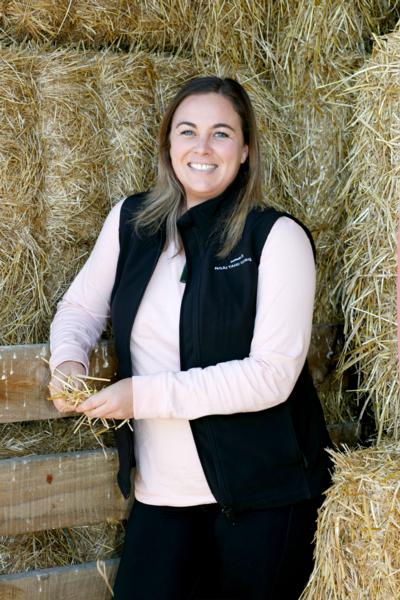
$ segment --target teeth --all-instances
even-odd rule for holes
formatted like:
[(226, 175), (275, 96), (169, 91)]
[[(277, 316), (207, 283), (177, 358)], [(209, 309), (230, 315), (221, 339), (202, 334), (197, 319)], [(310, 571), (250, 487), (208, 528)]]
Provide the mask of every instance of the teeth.
[(204, 170), (202, 171), (211, 170), (213, 169), (217, 166), (213, 164), (199, 163), (189, 163), (189, 166), (194, 169), (199, 170)]

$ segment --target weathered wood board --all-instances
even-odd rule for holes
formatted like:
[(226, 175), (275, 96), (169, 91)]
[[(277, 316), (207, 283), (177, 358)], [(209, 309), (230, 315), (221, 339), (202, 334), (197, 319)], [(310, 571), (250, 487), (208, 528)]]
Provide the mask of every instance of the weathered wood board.
[[(52, 402), (48, 400), (49, 392), (47, 387), (50, 376), (48, 365), (43, 359), (48, 359), (49, 355), (48, 345), (34, 344), (36, 345), (0, 346), (0, 422), (15, 422), (66, 417), (55, 409)], [(112, 379), (115, 373), (115, 360), (110, 343), (103, 342), (95, 348), (91, 356), (90, 369), (90, 375)]]
[[(0, 576), (0, 600), (111, 600), (111, 595), (105, 582), (97, 570), (95, 562), (74, 566), (44, 569), (10, 575)], [(118, 558), (104, 561), (105, 572), (107, 579), (112, 587), (118, 564)]]
[(116, 480), (118, 457), (115, 449), (100, 450), (95, 450), (40, 456), (4, 459), (0, 463), (0, 535), (9, 535), (55, 528), (94, 524), (109, 520), (118, 521), (127, 518), (130, 504), (123, 497), (117, 485)]

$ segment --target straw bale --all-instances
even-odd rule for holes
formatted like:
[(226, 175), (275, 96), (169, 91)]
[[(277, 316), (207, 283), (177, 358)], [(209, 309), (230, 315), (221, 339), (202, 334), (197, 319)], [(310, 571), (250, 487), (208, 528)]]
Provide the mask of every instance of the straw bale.
[(46, 43), (55, 40), (65, 40), (66, 36), (71, 25), (70, 19), (73, 2), (70, 0), (2, 0), (2, 27), (4, 32), (9, 35), (11, 39), (18, 41), (23, 41), (26, 39), (41, 43)]
[(355, 364), (358, 372), (358, 393), (360, 400), (373, 404), (379, 439), (385, 431), (397, 438), (400, 436), (400, 394), (397, 370), (396, 341), (397, 337), (396, 316), (396, 237), (400, 191), (399, 183), (400, 163), (400, 30), (377, 40), (372, 57), (360, 71), (352, 90), (358, 97), (352, 128), (354, 139), (349, 159), (351, 173), (343, 193), (346, 222), (339, 241), (343, 249), (343, 266), (341, 276), (341, 288), (345, 325), (346, 342), (341, 359), (340, 370)]
[(182, 85), (192, 78), (206, 73), (202, 64), (198, 65), (194, 60), (188, 60), (168, 53), (166, 54), (156, 54), (152, 55), (155, 73), (154, 104), (155, 118), (158, 126), (169, 101), (172, 98)]
[(0, 536), (0, 574), (18, 573), (30, 570), (50, 568), (60, 566), (65, 566), (118, 557), (121, 553), (124, 533), (124, 529), (122, 523), (110, 523), (50, 530), (14, 536)]
[(112, 203), (131, 192), (146, 189), (153, 177), (156, 124), (154, 118), (154, 90), (156, 74), (151, 56), (140, 51), (133, 51), (129, 54), (106, 52), (98, 55), (98, 85), (106, 115), (105, 132), (109, 147), (109, 154), (107, 166), (107, 196)]
[(196, 3), (189, 0), (142, 0), (136, 29), (130, 32), (130, 43), (155, 53), (168, 52), (179, 54), (183, 52), (192, 53), (196, 40), (195, 32), (199, 17), (199, 13), (202, 3)]
[(130, 45), (140, 46), (148, 50), (167, 51), (177, 51), (191, 45), (198, 12), (190, 0), (144, 0), (144, 2), (125, 0), (3, 0), (3, 29), (12, 39), (20, 42), (29, 39), (45, 44), (53, 43), (98, 49), (107, 45), (128, 49)]
[(7, 49), (0, 49), (0, 79), (3, 91), (0, 97), (0, 216), (0, 339), (2, 344), (13, 344), (34, 337), (40, 325), (42, 311), (46, 309), (46, 300), (43, 293), (43, 269), (44, 257), (34, 231), (40, 212), (39, 190), (42, 182), (42, 177), (40, 157), (41, 147), (37, 129), (37, 103), (35, 99), (35, 86), (32, 74), (33, 61), (19, 52), (13, 52)]
[(337, 232), (340, 227), (341, 208), (339, 195), (343, 182), (343, 168), (345, 163), (349, 139), (346, 128), (352, 114), (352, 105), (349, 98), (345, 103), (340, 95), (341, 85), (330, 85), (349, 75), (361, 64), (365, 56), (363, 36), (363, 19), (352, 3), (343, 3), (339, 0), (321, 3), (316, 1), (299, 0), (295, 3), (282, 0), (276, 21), (273, 49), (276, 62), (275, 77), (272, 82), (272, 91), (280, 105), (280, 118), (287, 123), (286, 139), (288, 153), (281, 158), (290, 165), (291, 177), (286, 180), (284, 207), (298, 217), (311, 229), (316, 242), (319, 259), (317, 294), (315, 317), (316, 322), (340, 322), (342, 317), (338, 300), (330, 295), (338, 276), (334, 251), (337, 244)]
[(221, 61), (227, 61), (237, 67), (244, 65), (258, 72), (262, 71), (272, 58), (272, 50), (265, 34), (265, 25), (267, 17), (266, 7), (271, 3), (258, 0), (242, 0), (234, 2), (227, 2), (223, 0), (203, 0), (199, 5), (196, 26), (193, 36), (192, 52), (194, 56), (213, 61), (217, 70)]
[(104, 130), (106, 115), (97, 85), (98, 75), (96, 56), (88, 53), (65, 50), (50, 52), (37, 52), (36, 57), (36, 81), (40, 114), (40, 131), (43, 142), (43, 183), (41, 191), (41, 202), (43, 207), (42, 224), (44, 232), (42, 243), (47, 255), (47, 267), (44, 274), (46, 296), (52, 311), (59, 294), (60, 280), (70, 282), (84, 258), (83, 251), (92, 246), (110, 206), (106, 189), (107, 141)]
[[(108, 208), (104, 183), (106, 174), (105, 163), (105, 149), (107, 145), (104, 129), (106, 115), (98, 88), (98, 69), (95, 55), (66, 50), (58, 51), (48, 53), (38, 53), (36, 63), (41, 126), (44, 148), (43, 162), (46, 164), (42, 191), (44, 207), (47, 211), (46, 228), (50, 238), (60, 230), (64, 233), (65, 241), (88, 241), (96, 236), (95, 230)], [(85, 219), (81, 219), (84, 211)]]
[(324, 503), (319, 513), (316, 538), (315, 565), (307, 587), (300, 600), (397, 600), (400, 587), (400, 570), (399, 535), (400, 510), (399, 483), (400, 448), (398, 443), (386, 441), (379, 447), (332, 453), (335, 469), (332, 486), (328, 489)]
[(126, 49), (131, 45), (139, 46), (143, 49), (161, 52), (185, 52), (195, 55), (220, 58), (226, 55), (236, 64), (255, 64), (263, 54), (268, 54), (270, 48), (263, 35), (263, 26), (265, 22), (265, 2), (242, 0), (238, 2), (227, 2), (223, 0), (207, 0), (197, 3), (187, 0), (146, 0), (133, 2), (126, 0), (3, 0), (3, 29), (13, 39), (19, 41), (30, 39), (42, 43), (77, 44), (87, 48), (98, 48), (112, 44)]
[(68, 43), (73, 44), (82, 41), (86, 47), (98, 48), (108, 44), (121, 45), (125, 47), (129, 44), (131, 33), (136, 29), (138, 21), (138, 15), (140, 11), (140, 3), (129, 1), (131, 0), (80, 0), (74, 3), (74, 11), (70, 33), (68, 37)]
[(271, 79), (271, 91), (279, 104), (281, 120), (288, 124), (286, 135), (288, 154), (282, 154), (282, 160), (290, 165), (291, 178), (285, 181), (285, 193), (283, 206), (307, 224), (315, 237), (319, 258), (318, 279), (315, 318), (317, 322), (340, 322), (342, 317), (339, 299), (333, 291), (339, 272), (340, 250), (337, 234), (341, 227), (341, 203), (340, 192), (345, 180), (345, 165), (351, 137), (347, 127), (354, 110), (352, 97), (343, 98), (341, 93), (347, 86), (347, 80), (363, 63), (369, 50), (371, 34), (391, 25), (394, 18), (400, 16), (400, 6), (395, 7), (389, 0), (358, 0), (354, 2), (307, 0), (281, 0), (267, 4), (266, 34), (271, 43), (273, 58), (273, 73)]

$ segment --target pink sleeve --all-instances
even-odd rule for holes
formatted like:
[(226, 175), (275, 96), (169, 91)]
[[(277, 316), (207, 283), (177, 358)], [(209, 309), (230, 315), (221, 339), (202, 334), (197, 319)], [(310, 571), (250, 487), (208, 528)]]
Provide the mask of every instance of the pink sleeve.
[(72, 360), (82, 363), (88, 370), (88, 356), (102, 333), (106, 320), (109, 316), (111, 292), (113, 287), (119, 253), (119, 219), (122, 200), (111, 210), (105, 222), (91, 254), (83, 267), (74, 280), (57, 307), (57, 311), (50, 328), (50, 368), (52, 372), (61, 363), (67, 360)]
[(136, 376), (132, 378), (135, 418), (139, 419), (158, 418), (173, 418), (194, 419), (207, 415), (256, 411), (277, 405), (288, 398), (304, 364), (310, 343), (315, 289), (315, 267), (311, 245), (303, 229), (289, 217), (281, 217), (274, 225), (264, 246), (260, 262), (256, 320), (249, 358), (225, 362), (204, 369), (196, 368), (180, 372), (163, 372), (152, 375)]

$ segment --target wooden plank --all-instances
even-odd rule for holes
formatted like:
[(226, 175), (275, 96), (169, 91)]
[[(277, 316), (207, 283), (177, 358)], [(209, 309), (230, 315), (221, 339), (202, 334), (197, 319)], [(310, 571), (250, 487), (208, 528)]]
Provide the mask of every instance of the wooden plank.
[[(49, 359), (49, 349), (47, 344), (33, 344), (35, 345), (0, 346), (0, 422), (13, 422), (59, 418), (67, 415), (62, 415), (54, 408), (53, 403), (48, 400), (49, 393), (47, 387), (49, 379), (49, 370), (47, 365), (41, 358)], [(90, 374), (101, 377), (112, 378), (115, 372), (115, 360), (110, 342), (103, 342), (95, 348), (91, 356), (90, 367)]]
[[(97, 570), (96, 563), (92, 562), (74, 566), (51, 568), (9, 575), (0, 576), (0, 600), (110, 600), (111, 596), (106, 584)], [(114, 558), (103, 562), (107, 579), (112, 587), (115, 577), (119, 560)]]
[(9, 535), (49, 529), (99, 523), (106, 520), (119, 521), (127, 517), (129, 509), (129, 505), (120, 492), (116, 482), (116, 476), (118, 459), (116, 449), (98, 450), (5, 459), (0, 461), (0, 535)]

